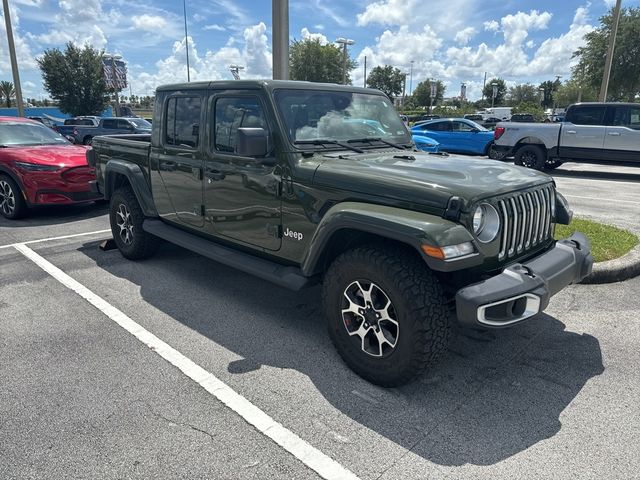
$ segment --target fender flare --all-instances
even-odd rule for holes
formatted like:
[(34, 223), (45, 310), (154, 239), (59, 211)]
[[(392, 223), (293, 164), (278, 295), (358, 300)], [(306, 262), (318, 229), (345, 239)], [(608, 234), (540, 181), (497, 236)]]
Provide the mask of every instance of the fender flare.
[(355, 202), (343, 202), (330, 208), (319, 223), (300, 266), (304, 275), (309, 276), (319, 273), (322, 267), (323, 254), (333, 235), (342, 230), (353, 230), (373, 234), (409, 245), (417, 250), (430, 268), (440, 271), (452, 270), (446, 261), (440, 260), (427, 256), (421, 249), (421, 245), (440, 246), (453, 245), (474, 241), (472, 235), (464, 226), (434, 215), (392, 207)]
[(118, 175), (122, 175), (126, 177), (146, 217), (157, 217), (158, 215), (153, 199), (149, 185), (146, 178), (139, 165), (126, 160), (112, 159), (107, 162), (105, 169), (105, 181), (104, 196), (106, 200), (110, 199), (114, 189), (115, 181)]
[(32, 205), (28, 198), (26, 190), (23, 183), (19, 177), (10, 169), (4, 165), (0, 165), (0, 174), (4, 174), (13, 180), (18, 186), (27, 205)]

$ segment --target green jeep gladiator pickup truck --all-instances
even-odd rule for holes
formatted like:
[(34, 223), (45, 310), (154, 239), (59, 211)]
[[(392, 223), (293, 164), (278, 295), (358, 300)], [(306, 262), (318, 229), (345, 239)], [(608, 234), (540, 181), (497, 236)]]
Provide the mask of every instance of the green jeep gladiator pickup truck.
[(161, 238), (294, 291), (321, 281), (326, 319), (331, 339), (345, 362), (359, 375), (381, 386), (395, 386), (412, 380), (446, 351), (452, 322), (476, 328), (502, 328), (530, 319), (547, 307), (551, 295), (589, 275), (593, 263), (587, 238), (578, 233), (557, 243), (553, 237), (555, 223), (567, 224), (572, 217), (566, 201), (555, 189), (554, 181), (546, 174), (494, 161), (416, 151), (409, 133), (387, 97), (378, 91), (347, 86), (270, 80), (262, 81), (200, 82), (165, 86), (158, 88), (151, 135), (126, 135), (95, 138), (87, 160), (96, 167), (99, 189), (110, 202), (110, 221), (115, 243), (124, 257), (134, 260), (151, 256)]

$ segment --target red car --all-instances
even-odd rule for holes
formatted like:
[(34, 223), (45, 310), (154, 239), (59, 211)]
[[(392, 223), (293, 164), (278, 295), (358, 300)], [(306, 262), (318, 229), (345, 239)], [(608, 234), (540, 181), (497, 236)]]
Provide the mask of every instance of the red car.
[(72, 204), (98, 200), (102, 198), (96, 187), (95, 178), (95, 169), (87, 165), (86, 157), (86, 147), (73, 145), (64, 137), (39, 122), (17, 117), (0, 117), (0, 214), (9, 219), (15, 219), (25, 215), (30, 206)]

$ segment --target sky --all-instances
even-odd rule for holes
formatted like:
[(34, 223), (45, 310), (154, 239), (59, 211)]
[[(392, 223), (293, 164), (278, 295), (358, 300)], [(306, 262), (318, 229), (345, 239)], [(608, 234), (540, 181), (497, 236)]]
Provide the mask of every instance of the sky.
[[(583, 36), (599, 24), (598, 18), (612, 7), (616, 0), (575, 1), (571, 0), (488, 0), (481, 4), (476, 0), (385, 0), (369, 1), (289, 0), (289, 30), (291, 41), (317, 37), (323, 43), (342, 37), (355, 40), (348, 53), (360, 64), (351, 74), (354, 85), (363, 85), (365, 56), (368, 72), (375, 66), (392, 65), (409, 74), (406, 87), (408, 93), (421, 81), (430, 78), (442, 80), (447, 87), (446, 96), (458, 96), (463, 81), (467, 86), (467, 98), (480, 99), (484, 75), (503, 78), (510, 85), (530, 82), (536, 84), (560, 75), (562, 80), (570, 78), (573, 51), (584, 44)], [(127, 64), (130, 88), (122, 94), (151, 95), (158, 85), (186, 81), (186, 44), (189, 48), (191, 80), (233, 79), (228, 67), (232, 64), (243, 65), (242, 78), (272, 78), (272, 33), (271, 2), (267, 0), (186, 0), (188, 39), (185, 43), (183, 4), (178, 0), (9, 0), (24, 98), (47, 98), (36, 60), (46, 49), (61, 48), (71, 41), (122, 55)], [(12, 80), (4, 17), (0, 29), (0, 80)], [(640, 7), (640, 0), (623, 0), (624, 7)]]

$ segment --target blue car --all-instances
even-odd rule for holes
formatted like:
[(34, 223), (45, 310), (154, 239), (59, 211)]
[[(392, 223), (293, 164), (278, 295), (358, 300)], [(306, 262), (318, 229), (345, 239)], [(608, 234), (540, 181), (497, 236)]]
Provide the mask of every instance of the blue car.
[(432, 138), (424, 135), (418, 135), (412, 132), (412, 138), (415, 144), (417, 149), (427, 152), (435, 153), (439, 152), (439, 143)]
[(412, 128), (412, 132), (415, 142), (415, 137), (426, 136), (438, 142), (440, 151), (481, 155), (487, 155), (493, 158), (497, 158), (492, 148), (494, 139), (494, 133), (473, 121), (462, 118), (449, 118), (447, 119), (437, 119), (425, 122)]

